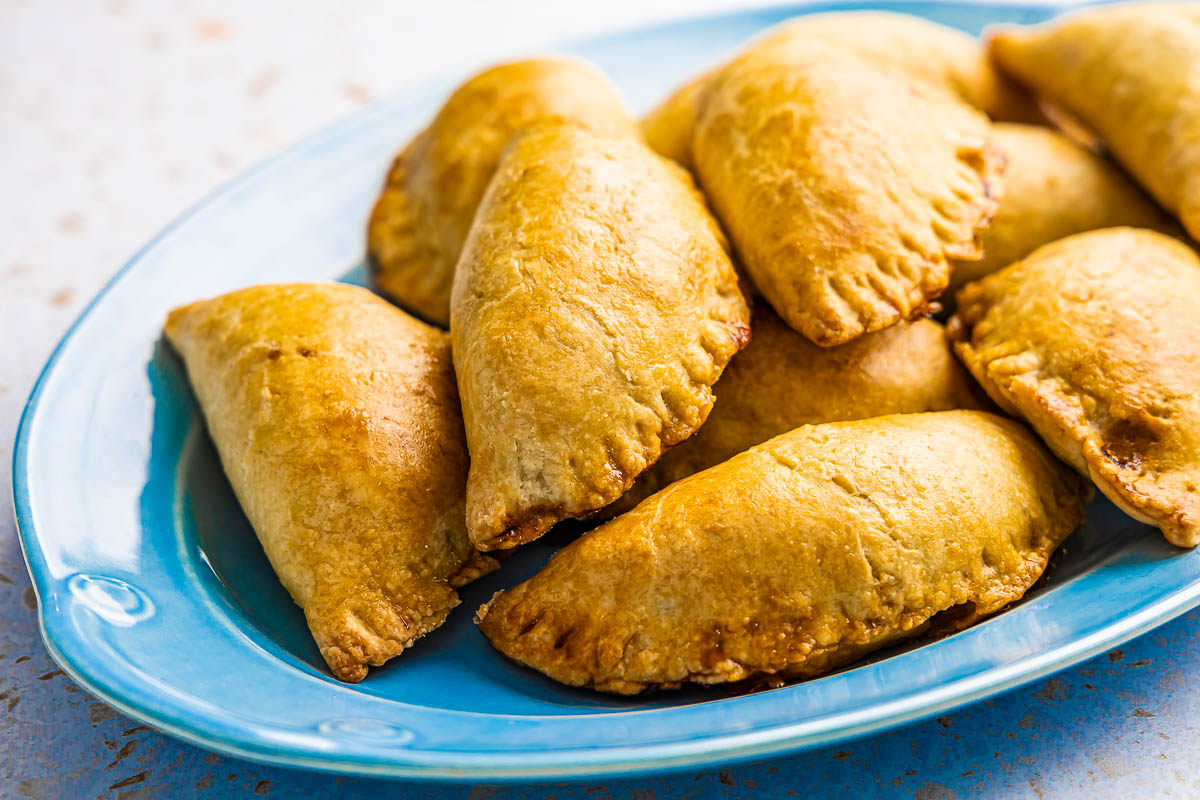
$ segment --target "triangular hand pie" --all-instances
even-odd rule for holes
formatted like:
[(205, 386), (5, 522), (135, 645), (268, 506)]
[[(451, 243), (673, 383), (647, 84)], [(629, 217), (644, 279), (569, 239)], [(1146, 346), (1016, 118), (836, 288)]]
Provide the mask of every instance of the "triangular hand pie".
[(510, 135), (541, 119), (569, 119), (603, 134), (640, 136), (639, 129), (617, 91), (603, 75), (583, 62), (558, 58), (543, 58), (505, 64), (486, 70), (467, 81), (450, 96), (428, 128), (416, 137), (396, 158), (372, 214), (368, 230), (368, 255), (373, 277), (379, 289), (401, 305), (440, 325), (448, 324), (449, 301), (454, 269), (474, 214)]
[(1000, 192), (1003, 157), (993, 146), (986, 118), (948, 93), (871, 65), (829, 47), (808, 42), (801, 46), (773, 47), (751, 52), (722, 70), (705, 93), (693, 143), (697, 175), (755, 285), (787, 323), (821, 346), (837, 345), (924, 313), (948, 283), (952, 259), (972, 260), (982, 256), (976, 235), (989, 221)]
[(1190, 3), (1131, 4), (1083, 10), (1031, 29), (1002, 28), (990, 38), (991, 52), (1000, 67), (1046, 98), (1076, 116), (1097, 133), (1115, 156), (1164, 207), (1178, 216), (1191, 235), (1200, 239), (1200, 12)]
[(447, 334), (415, 320), (364, 289), (340, 284), (290, 284), (253, 287), (172, 310), (166, 325), (167, 336), (183, 360), (226, 474), (278, 577), (305, 614), (313, 636), (334, 675), (344, 681), (361, 681), (370, 665), (380, 665), (441, 624), (459, 599), (454, 589), (496, 566), (472, 548), (464, 527), (464, 504), (467, 457)]
[(1152, 231), (1118, 228), (1080, 234), (1040, 248), (1025, 259), (964, 288), (958, 295), (958, 309), (947, 327), (965, 364), (998, 404), (1011, 413), (1024, 417), (1060, 457), (1088, 476), (1117, 505), (1136, 519), (1158, 526), (1172, 544), (1190, 547), (1200, 542), (1200, 258), (1186, 245)]
[(819, 348), (785, 324), (770, 308), (761, 305), (754, 310), (751, 326), (753, 337), (749, 346), (733, 359), (714, 388), (715, 405), (700, 432), (671, 449), (615, 503), (602, 511), (607, 517), (623, 512), (668, 484), (722, 462), (747, 449), (802, 425), (859, 419), (894, 414), (981, 407), (973, 381), (952, 354), (940, 324), (928, 318), (899, 324), (834, 348)]
[(994, 141), (1007, 158), (1004, 196), (989, 226), (982, 233), (983, 260), (956, 263), (945, 297), (951, 299), (960, 287), (1012, 263), (1041, 246), (1073, 234), (1107, 227), (1124, 226), (1152, 228), (1170, 232), (1178, 230), (1177, 224), (1113, 164), (1048, 127), (1001, 123), (993, 126)]
[(481, 630), (502, 653), (563, 683), (625, 694), (689, 682), (712, 684), (760, 676), (805, 677), (820, 674), (905, 637), (963, 627), (1018, 600), (1041, 574), (1053, 549), (1082, 522), (1086, 483), (1051, 456), (1021, 424), (978, 411), (946, 411), (801, 427), (677, 483), (563, 548), (534, 577), (494, 597), (476, 616)]
[[(948, 90), (994, 119), (1033, 122), (1042, 120), (1034, 98), (994, 68), (979, 40), (962, 31), (912, 15), (882, 11), (852, 11), (823, 13), (800, 16), (773, 27), (747, 47), (746, 51), (816, 39), (876, 64)], [(678, 89), (644, 118), (642, 125), (647, 141), (656, 151), (691, 168), (691, 141), (702, 90), (716, 70), (694, 79)]]
[(712, 405), (711, 389), (730, 357), (749, 341), (748, 310), (719, 230), (686, 172), (632, 138), (605, 138), (572, 124), (540, 124), (513, 139), (481, 205), (459, 264), (453, 291), (451, 333), (471, 461), (467, 492), (467, 525), (474, 543), (483, 550), (510, 547), (537, 537), (559, 520), (581, 516), (613, 501), (670, 446), (690, 436), (704, 421)]

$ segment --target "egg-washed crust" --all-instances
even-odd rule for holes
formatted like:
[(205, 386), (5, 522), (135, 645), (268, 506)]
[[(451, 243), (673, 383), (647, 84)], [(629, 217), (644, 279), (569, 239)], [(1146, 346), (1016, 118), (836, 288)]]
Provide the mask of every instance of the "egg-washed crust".
[(950, 628), (963, 627), (1018, 600), (1041, 574), (1053, 549), (1082, 522), (1087, 483), (1056, 460), (1020, 424), (979, 411), (946, 411), (801, 427), (677, 483), (562, 549), (534, 577), (495, 597), (476, 614), (480, 629), (500, 652), (565, 684), (624, 694), (691, 683), (713, 684), (766, 676), (800, 678), (821, 674), (885, 645), (922, 632), (942, 612)]
[(961, 30), (908, 14), (884, 11), (852, 11), (806, 15), (787, 21), (769, 30), (756, 46), (787, 46), (791, 41), (811, 37), (854, 54), (879, 66), (893, 69), (911, 78), (944, 88), (995, 120), (1022, 122), (1044, 122), (1036, 100), (1026, 89), (1000, 72), (992, 63), (985, 48), (977, 38)]
[(1048, 127), (1005, 123), (993, 125), (994, 142), (1007, 156), (1004, 197), (990, 223), (981, 236), (984, 258), (978, 261), (956, 263), (945, 298), (951, 298), (962, 286), (1019, 260), (1040, 246), (1077, 233), (1115, 226), (1146, 227), (1170, 233), (1182, 232), (1176, 223), (1115, 165)]
[(672, 448), (616, 502), (598, 513), (606, 518), (625, 512), (668, 484), (724, 461), (749, 448), (802, 425), (859, 419), (894, 414), (981, 407), (987, 400), (951, 352), (940, 324), (930, 319), (902, 323), (834, 348), (820, 348), (786, 325), (766, 304), (755, 307), (751, 322), (753, 340), (743, 352), (735, 356), (714, 388), (715, 404), (703, 427), (693, 436)]
[(557, 57), (526, 60), (495, 66), (469, 79), (450, 96), (428, 128), (415, 137), (396, 157), (368, 223), (368, 262), (371, 276), (380, 290), (400, 305), (443, 327), (447, 324), (454, 269), (476, 209), (511, 134), (541, 119), (569, 119), (604, 134), (640, 137), (640, 129), (619, 94), (607, 78), (585, 62)]
[(926, 313), (948, 283), (952, 259), (970, 260), (982, 257), (977, 235), (992, 217), (1002, 188), (1003, 155), (994, 147), (986, 118), (946, 92), (914, 82), (823, 45), (808, 42), (803, 46), (759, 49), (739, 59), (723, 70), (706, 92), (693, 144), (697, 175), (756, 287), (787, 323), (821, 346), (834, 346)]
[(659, 154), (675, 161), (689, 170), (695, 170), (692, 155), (692, 139), (703, 93), (718, 70), (711, 70), (691, 79), (671, 92), (669, 96), (652, 110), (642, 119), (641, 128), (647, 144)]
[(1192, 236), (1200, 238), (1200, 13), (1194, 3), (1136, 3), (1081, 10), (1032, 28), (1001, 27), (990, 36), (990, 52), (999, 67), (1093, 129), (1112, 153), (1164, 207), (1177, 215)]
[(1038, 249), (1026, 259), (965, 287), (958, 295), (958, 310), (947, 326), (958, 354), (999, 406), (1026, 419), (1058, 455), (1092, 480), (1115, 504), (1131, 516), (1159, 527), (1170, 543), (1187, 548), (1200, 543), (1200, 331), (1200, 258), (1188, 247), (1156, 232), (1121, 228), (1079, 234)]
[(303, 611), (320, 651), (337, 679), (355, 682), (441, 624), (459, 599), (454, 589), (495, 568), (496, 562), (472, 549), (465, 528), (464, 506), (467, 457), (447, 334), (415, 320), (364, 289), (340, 284), (281, 284), (249, 288), (176, 309), (168, 317), (165, 333), (183, 360), (227, 476), (279, 579)]
[[(745, 52), (769, 46), (787, 46), (797, 41), (814, 38), (878, 65), (948, 90), (997, 121), (1044, 122), (1035, 99), (1018, 84), (1005, 77), (992, 64), (980, 42), (965, 32), (911, 15), (882, 11), (853, 11), (804, 15), (776, 25), (750, 43)], [(710, 70), (679, 87), (643, 119), (642, 128), (648, 143), (658, 152), (692, 169), (691, 140), (703, 88), (717, 70)]]
[(712, 387), (732, 355), (749, 342), (749, 312), (719, 229), (686, 171), (632, 138), (604, 138), (573, 124), (546, 123), (527, 130), (513, 140), (480, 207), (458, 269), (453, 293), (451, 334), (471, 460), (467, 491), (467, 523), (473, 543), (482, 550), (512, 547), (541, 535), (558, 520), (584, 515), (615, 500), (667, 448), (689, 437), (704, 421), (712, 405)]

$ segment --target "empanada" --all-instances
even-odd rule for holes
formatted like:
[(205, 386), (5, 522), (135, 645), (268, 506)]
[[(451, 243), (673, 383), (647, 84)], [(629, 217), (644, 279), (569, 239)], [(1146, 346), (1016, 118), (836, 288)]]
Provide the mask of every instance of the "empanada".
[(982, 257), (976, 234), (988, 223), (1001, 189), (1002, 156), (993, 146), (986, 117), (945, 92), (903, 78), (824, 45), (809, 42), (802, 46), (766, 48), (747, 54), (722, 70), (705, 94), (693, 143), (697, 175), (757, 289), (790, 325), (821, 346), (832, 346), (923, 314), (948, 283), (951, 259), (970, 260)]
[[(779, 45), (788, 46), (800, 39), (815, 38), (884, 67), (950, 90), (964, 101), (995, 119), (1034, 122), (1043, 119), (1032, 96), (995, 69), (978, 40), (962, 31), (911, 15), (882, 11), (851, 11), (806, 15), (778, 24), (748, 46), (747, 50)], [(659, 152), (691, 168), (691, 139), (702, 88), (713, 73), (704, 74), (679, 88), (642, 120), (647, 142)]]
[(1122, 228), (1083, 233), (1042, 247), (1023, 260), (964, 288), (958, 295), (958, 309), (948, 326), (959, 356), (996, 402), (1009, 412), (1024, 417), (1060, 457), (1091, 478), (1114, 503), (1135, 518), (1160, 527), (1171, 543), (1189, 548), (1200, 542), (1200, 258), (1187, 246), (1156, 232)]
[(753, 446), (802, 425), (858, 419), (893, 414), (981, 407), (972, 381), (950, 351), (941, 325), (929, 318), (903, 323), (835, 348), (820, 348), (787, 326), (769, 307), (761, 306), (754, 310), (751, 326), (753, 337), (749, 346), (731, 362), (714, 388), (715, 405), (703, 427), (692, 437), (669, 450), (624, 496), (603, 511), (608, 516), (621, 513), (670, 483), (717, 464)]
[(676, 89), (661, 103), (649, 112), (642, 120), (641, 127), (645, 139), (649, 146), (661, 155), (675, 161), (690, 170), (694, 169), (692, 154), (692, 139), (703, 93), (718, 70), (712, 70), (696, 77)]
[(603, 75), (583, 62), (558, 58), (543, 58), (500, 65), (482, 72), (459, 87), (445, 103), (431, 124), (396, 157), (368, 226), (368, 261), (373, 279), (381, 291), (401, 305), (440, 325), (448, 324), (449, 301), (454, 269), (474, 213), (511, 134), (541, 119), (569, 119), (603, 134), (641, 136), (637, 125), (617, 91)]
[(1164, 207), (1178, 216), (1193, 237), (1200, 237), (1200, 15), (1190, 3), (1127, 4), (1085, 10), (1031, 29), (1001, 29), (990, 38), (991, 53), (1000, 67), (1093, 128), (1116, 157)]
[(760, 43), (764, 46), (787, 45), (789, 41), (802, 37), (814, 37), (877, 64), (949, 90), (961, 99), (996, 120), (1030, 122), (1043, 120), (1034, 97), (995, 68), (978, 39), (961, 30), (913, 15), (884, 11), (848, 11), (801, 16), (775, 27)]
[(562, 549), (534, 577), (494, 597), (476, 616), (481, 630), (500, 652), (563, 683), (625, 694), (689, 682), (711, 684), (767, 675), (791, 678), (818, 675), (907, 636), (965, 626), (1018, 600), (1041, 574), (1052, 551), (1082, 520), (1087, 483), (1053, 458), (1020, 424), (979, 411), (945, 411), (800, 427), (671, 486)]
[(472, 548), (465, 529), (464, 505), (467, 457), (447, 335), (412, 318), (361, 288), (338, 284), (287, 284), (252, 287), (173, 310), (166, 323), (167, 336), (182, 358), (228, 478), (282, 584), (301, 607), (321, 652), (337, 679), (355, 682), (441, 624), (459, 599), (454, 589), (496, 566)]
[(631, 138), (607, 138), (568, 123), (540, 124), (514, 138), (481, 205), (459, 263), (453, 291), (451, 333), (471, 461), (467, 492), (467, 525), (473, 542), (481, 549), (508, 548), (537, 537), (559, 520), (580, 516), (612, 502), (670, 446), (688, 437), (703, 423), (712, 405), (711, 389), (730, 357), (749, 342), (749, 313), (719, 229), (686, 171)]
[(959, 288), (1018, 260), (1040, 246), (1080, 232), (1123, 225), (1173, 231), (1177, 229), (1173, 221), (1114, 165), (1048, 127), (1014, 124), (997, 124), (992, 128), (996, 145), (1007, 155), (1004, 196), (993, 219), (980, 237), (985, 257), (979, 261), (956, 262), (945, 297), (952, 298)]

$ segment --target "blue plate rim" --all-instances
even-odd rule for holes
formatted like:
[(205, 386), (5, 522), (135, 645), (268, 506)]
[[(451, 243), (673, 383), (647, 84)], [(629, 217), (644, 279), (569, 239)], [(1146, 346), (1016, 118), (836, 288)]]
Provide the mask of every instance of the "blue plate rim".
[[(33, 522), (28, 465), (31, 432), (41, 398), (68, 342), (100, 303), (162, 241), (212, 203), (365, 122), (383, 110), (383, 101), (354, 113), (305, 138), (280, 153), (264, 159), (206, 195), (139, 248), (92, 299), (65, 332), (39, 374), (20, 417), (12, 461), (12, 496), (20, 546), (37, 596), (39, 630), (50, 655), (65, 673), (89, 692), (130, 717), (193, 744), (259, 762), (312, 770), (421, 780), (462, 781), (489, 780), (507, 782), (671, 772), (716, 762), (730, 763), (767, 758), (796, 750), (835, 743), (911, 722), (1024, 685), (1081, 662), (1144, 633), (1200, 605), (1200, 577), (1136, 612), (1052, 649), (950, 684), (921, 691), (900, 701), (855, 714), (859, 719), (823, 733), (804, 731), (804, 721), (748, 733), (720, 735), (650, 746), (589, 748), (552, 754), (538, 762), (535, 753), (456, 754), (461, 765), (447, 767), (425, 751), (413, 750), (388, 758), (306, 754), (260, 739), (230, 737), (231, 726), (190, 725), (156, 700), (153, 690), (126, 695), (115, 690), (68, 647), (61, 648), (53, 632), (60, 619), (51, 614), (43, 594), (50, 581)], [(684, 21), (711, 22), (769, 10), (794, 12), (887, 6), (895, 4), (833, 1), (755, 7), (670, 19), (557, 44), (562, 49), (667, 27)], [(978, 7), (1046, 13), (1077, 7), (1076, 2), (1020, 3), (985, 0)], [(386, 100), (393, 104), (418, 95), (433, 78)], [(962, 6), (957, 0), (922, 0), (927, 6)]]

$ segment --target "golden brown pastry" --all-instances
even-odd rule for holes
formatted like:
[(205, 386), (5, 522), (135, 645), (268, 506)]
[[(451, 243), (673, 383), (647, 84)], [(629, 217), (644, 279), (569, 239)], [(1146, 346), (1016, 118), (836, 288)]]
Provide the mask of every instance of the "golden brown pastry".
[(463, 523), (467, 457), (447, 335), (414, 319), (363, 289), (342, 284), (284, 284), (253, 287), (176, 309), (167, 317), (166, 334), (183, 359), (227, 476), (278, 577), (305, 614), (311, 632), (335, 677), (345, 681), (361, 681), (370, 665), (382, 664), (440, 625), (459, 600), (454, 589), (496, 566), (472, 549)]
[(665, 100), (653, 109), (643, 118), (641, 126), (644, 137), (649, 146), (661, 155), (675, 161), (690, 170), (694, 169), (692, 154), (692, 138), (704, 91), (718, 70), (713, 70), (700, 75), (674, 90)]
[(1014, 124), (997, 124), (992, 128), (996, 144), (1007, 156), (1004, 196), (993, 219), (980, 238), (985, 256), (981, 261), (956, 263), (945, 297), (952, 298), (959, 288), (1018, 260), (1044, 244), (1088, 230), (1125, 225), (1171, 231), (1178, 230), (1172, 220), (1115, 166), (1048, 127)]
[(902, 78), (823, 45), (808, 42), (804, 46), (765, 48), (742, 57), (723, 70), (706, 92), (693, 143), (697, 175), (758, 290), (790, 325), (821, 346), (836, 345), (924, 314), (948, 283), (951, 258), (968, 261), (982, 256), (976, 236), (992, 216), (1000, 190), (1003, 158), (993, 146), (986, 118), (949, 94)]
[(749, 342), (748, 312), (719, 230), (686, 172), (633, 138), (606, 138), (567, 123), (532, 127), (513, 140), (482, 203), (460, 261), (453, 291), (451, 334), (471, 461), (467, 492), (467, 525), (473, 542), (482, 550), (511, 547), (537, 537), (559, 520), (580, 516), (612, 502), (670, 446), (690, 436), (704, 421), (712, 405), (711, 389), (730, 357)]
[(1001, 68), (1084, 122), (1102, 138), (1114, 155), (1164, 207), (1178, 216), (1193, 237), (1200, 237), (1200, 15), (1192, 3), (1109, 6), (1085, 10), (1031, 29), (1003, 28), (991, 37), (991, 53)]
[[(996, 71), (977, 39), (959, 30), (911, 15), (882, 11), (853, 11), (805, 15), (776, 25), (746, 49), (790, 45), (800, 39), (815, 38), (884, 67), (950, 90), (964, 101), (996, 119), (1031, 122), (1043, 120), (1034, 100), (1025, 90)], [(691, 139), (702, 88), (713, 73), (707, 73), (682, 86), (643, 120), (643, 130), (649, 144), (658, 152), (691, 168)]]
[(570, 119), (604, 134), (640, 136), (638, 127), (615, 88), (602, 74), (583, 62), (558, 58), (544, 58), (499, 65), (477, 75), (455, 90), (427, 129), (417, 136), (395, 159), (368, 226), (368, 262), (378, 288), (401, 305), (444, 327), (449, 320), (449, 300), (454, 268), (476, 209), (510, 136), (531, 123), (545, 119)]
[(714, 389), (715, 405), (704, 425), (697, 434), (672, 448), (615, 503), (602, 511), (607, 517), (622, 513), (670, 483), (717, 464), (757, 444), (802, 425), (866, 418), (891, 414), (980, 407), (980, 401), (973, 393), (974, 383), (951, 354), (941, 325), (929, 318), (903, 323), (835, 348), (820, 348), (790, 328), (770, 309), (762, 305), (754, 310), (751, 326), (754, 338), (746, 350), (733, 359)]
[(562, 549), (534, 577), (494, 597), (476, 616), (481, 630), (502, 653), (563, 683), (625, 694), (689, 682), (711, 684), (767, 675), (789, 678), (815, 676), (909, 635), (963, 627), (1016, 601), (1040, 576), (1052, 551), (1082, 520), (1086, 483), (1057, 461), (1020, 424), (979, 411), (945, 411), (801, 427), (670, 486), (626, 514), (594, 530)]
[(961, 99), (996, 120), (1028, 122), (1043, 121), (1035, 100), (1025, 89), (996, 70), (978, 39), (958, 29), (908, 14), (883, 11), (851, 11), (806, 15), (786, 22), (771, 30), (761, 42), (766, 46), (786, 45), (798, 37), (814, 37), (880, 65), (949, 90)]
[(965, 287), (958, 295), (958, 311), (947, 326), (959, 355), (995, 401), (1008, 412), (1024, 417), (1060, 457), (1088, 476), (1118, 507), (1137, 519), (1158, 526), (1173, 545), (1192, 547), (1200, 541), (1200, 258), (1184, 244), (1152, 231), (1118, 228), (1080, 234), (1040, 248), (1024, 260)]

